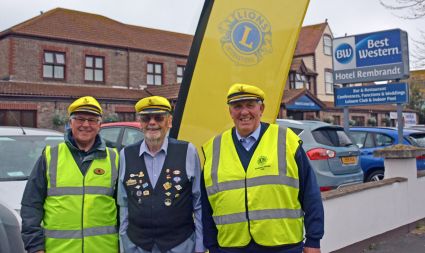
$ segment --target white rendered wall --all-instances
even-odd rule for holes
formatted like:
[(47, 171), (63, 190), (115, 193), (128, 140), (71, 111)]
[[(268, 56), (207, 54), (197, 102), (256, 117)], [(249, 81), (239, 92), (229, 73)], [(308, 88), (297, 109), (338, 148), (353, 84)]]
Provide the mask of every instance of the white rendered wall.
[[(403, 182), (398, 182), (391, 184), (347, 194), (340, 197), (324, 200), (325, 218), (325, 234), (321, 243), (322, 253), (330, 252), (353, 244), (419, 220), (425, 218), (425, 203), (424, 199), (425, 191), (425, 177), (416, 178), (416, 166), (415, 159), (392, 159), (385, 162), (387, 172), (392, 165), (396, 172), (390, 171), (385, 175), (396, 175), (400, 177), (398, 173), (402, 172), (408, 180)], [(391, 165), (386, 163), (391, 161)]]

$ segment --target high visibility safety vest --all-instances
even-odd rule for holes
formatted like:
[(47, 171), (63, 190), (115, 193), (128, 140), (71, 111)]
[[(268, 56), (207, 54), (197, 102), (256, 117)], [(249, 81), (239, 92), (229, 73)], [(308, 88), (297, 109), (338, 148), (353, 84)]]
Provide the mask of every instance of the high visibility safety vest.
[(118, 174), (118, 155), (115, 149), (106, 148), (107, 158), (93, 160), (84, 177), (74, 159), (69, 149), (64, 142), (55, 147), (46, 146), (45, 153), (47, 170), (46, 174), (48, 186), (48, 190), (44, 205), (44, 212), (43, 224), (45, 236), (45, 245), (46, 253), (75, 253), (80, 252), (93, 253), (118, 253), (117, 214), (116, 203), (113, 197), (115, 185)]
[(277, 246), (298, 243), (303, 240), (303, 213), (298, 199), (299, 183), (298, 169), (295, 159), (295, 153), (299, 145), (299, 138), (293, 131), (271, 124), (263, 135), (251, 159), (246, 173), (241, 163), (232, 138), (232, 132), (229, 130), (207, 142), (203, 147), (205, 158), (204, 172), (205, 184), (209, 201), (213, 210), (213, 216), (218, 232), (218, 242), (221, 247), (239, 247), (246, 246), (252, 238), (257, 244), (265, 246)]

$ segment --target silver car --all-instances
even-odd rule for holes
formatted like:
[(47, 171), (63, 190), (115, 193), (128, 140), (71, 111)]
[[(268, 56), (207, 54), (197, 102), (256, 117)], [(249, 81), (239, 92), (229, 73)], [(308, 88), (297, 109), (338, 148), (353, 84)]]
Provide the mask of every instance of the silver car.
[(22, 127), (16, 127), (0, 126), (0, 201), (6, 204), (13, 209), (19, 212), (20, 208), (20, 204), (27, 179), (31, 172), (35, 163), (46, 145), (55, 145), (64, 140), (64, 134), (60, 132), (46, 129), (42, 129)]
[(319, 121), (303, 121), (278, 119), (276, 123), (280, 125), (285, 126), (291, 129), (300, 137), (303, 142), (303, 147), (312, 166), (315, 172), (318, 183), (322, 192), (344, 186), (363, 182), (363, 173), (359, 163), (359, 158), (360, 152), (357, 146), (353, 144), (348, 136), (342, 127), (333, 125)]

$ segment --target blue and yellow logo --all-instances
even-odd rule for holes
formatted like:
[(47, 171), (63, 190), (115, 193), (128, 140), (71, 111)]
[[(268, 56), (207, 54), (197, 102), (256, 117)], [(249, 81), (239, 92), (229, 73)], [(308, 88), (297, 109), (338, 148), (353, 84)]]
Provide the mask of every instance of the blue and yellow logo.
[(262, 59), (264, 54), (272, 53), (272, 38), (271, 25), (267, 19), (257, 11), (250, 9), (237, 9), (225, 20), (220, 24), (219, 29), (223, 35), (220, 41), (224, 52), (230, 59), (238, 65), (250, 66), (258, 64)]

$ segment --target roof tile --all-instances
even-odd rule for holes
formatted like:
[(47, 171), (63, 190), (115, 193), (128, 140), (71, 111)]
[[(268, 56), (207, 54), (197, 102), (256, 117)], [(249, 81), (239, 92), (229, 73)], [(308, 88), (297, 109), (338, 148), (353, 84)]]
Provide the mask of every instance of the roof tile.
[(68, 40), (94, 44), (127, 48), (166, 53), (184, 56), (188, 56), (193, 37), (190, 35), (124, 24), (100, 15), (60, 8), (56, 8), (26, 21), (0, 33), (0, 37), (11, 34), (37, 36), (58, 39)]

